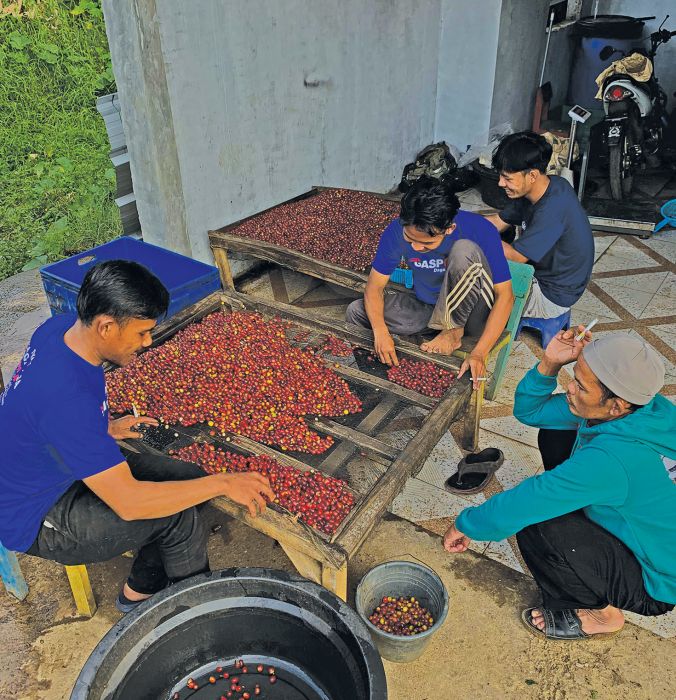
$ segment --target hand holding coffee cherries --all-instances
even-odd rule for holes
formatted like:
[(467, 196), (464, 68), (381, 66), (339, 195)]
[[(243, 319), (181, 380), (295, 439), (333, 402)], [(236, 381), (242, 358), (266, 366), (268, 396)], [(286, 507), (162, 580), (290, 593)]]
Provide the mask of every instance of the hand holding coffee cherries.
[(269, 501), (274, 501), (275, 496), (267, 478), (256, 472), (237, 474), (223, 474), (217, 476), (223, 479), (223, 495), (236, 502), (247, 507), (251, 517), (255, 517), (260, 513), (264, 511)]

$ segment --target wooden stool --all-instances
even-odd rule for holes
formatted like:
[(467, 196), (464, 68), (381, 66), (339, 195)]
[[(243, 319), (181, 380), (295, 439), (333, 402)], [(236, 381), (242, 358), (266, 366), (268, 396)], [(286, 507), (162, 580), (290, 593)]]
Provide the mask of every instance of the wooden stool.
[[(85, 564), (84, 565), (65, 566), (70, 585), (78, 612), (81, 616), (91, 617), (95, 614), (97, 607)], [(25, 599), (28, 594), (28, 588), (15, 553), (8, 550), (0, 542), (0, 575), (7, 591), (20, 600)]]

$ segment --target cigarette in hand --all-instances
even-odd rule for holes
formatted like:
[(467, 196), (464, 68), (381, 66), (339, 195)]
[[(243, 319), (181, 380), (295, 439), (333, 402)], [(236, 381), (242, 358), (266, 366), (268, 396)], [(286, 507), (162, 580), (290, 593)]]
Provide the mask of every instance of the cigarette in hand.
[(581, 341), (585, 336), (586, 332), (590, 331), (598, 322), (598, 318), (596, 318), (590, 322), (576, 337), (575, 335), (575, 341)]

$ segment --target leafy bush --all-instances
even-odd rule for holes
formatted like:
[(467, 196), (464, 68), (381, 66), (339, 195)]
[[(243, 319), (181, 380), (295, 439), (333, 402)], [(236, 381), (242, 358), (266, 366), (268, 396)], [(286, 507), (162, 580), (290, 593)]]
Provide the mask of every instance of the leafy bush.
[(38, 266), (111, 239), (121, 234), (119, 213), (114, 202), (114, 171), (108, 156), (109, 148), (104, 123), (95, 106), (96, 97), (115, 90), (100, 2), (93, 0), (25, 0), (0, 7), (0, 180), (0, 280), (20, 270)]

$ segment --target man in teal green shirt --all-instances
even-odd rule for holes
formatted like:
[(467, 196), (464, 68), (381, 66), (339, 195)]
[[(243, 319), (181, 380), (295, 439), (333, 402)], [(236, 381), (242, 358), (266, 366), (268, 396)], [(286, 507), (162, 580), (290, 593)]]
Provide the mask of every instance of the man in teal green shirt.
[[(493, 497), (480, 506), (464, 509), (444, 537), (444, 546), (448, 552), (465, 552), (471, 539), (495, 541), (516, 534), (521, 553), (542, 593), (543, 605), (523, 611), (522, 618), (529, 631), (548, 639), (575, 640), (618, 632), (624, 624), (623, 609), (643, 615), (659, 615), (674, 609), (676, 596), (676, 407), (658, 393), (664, 382), (664, 366), (658, 354), (639, 337), (617, 332), (593, 341), (588, 331), (580, 342), (571, 330), (562, 332), (551, 341), (541, 362), (527, 373), (517, 388), (513, 414), (523, 423), (541, 428), (540, 445), (560, 442), (566, 440), (567, 431), (577, 431), (570, 455), (556, 466), (544, 460), (547, 471)], [(577, 360), (566, 394), (554, 394), (560, 367)]]

